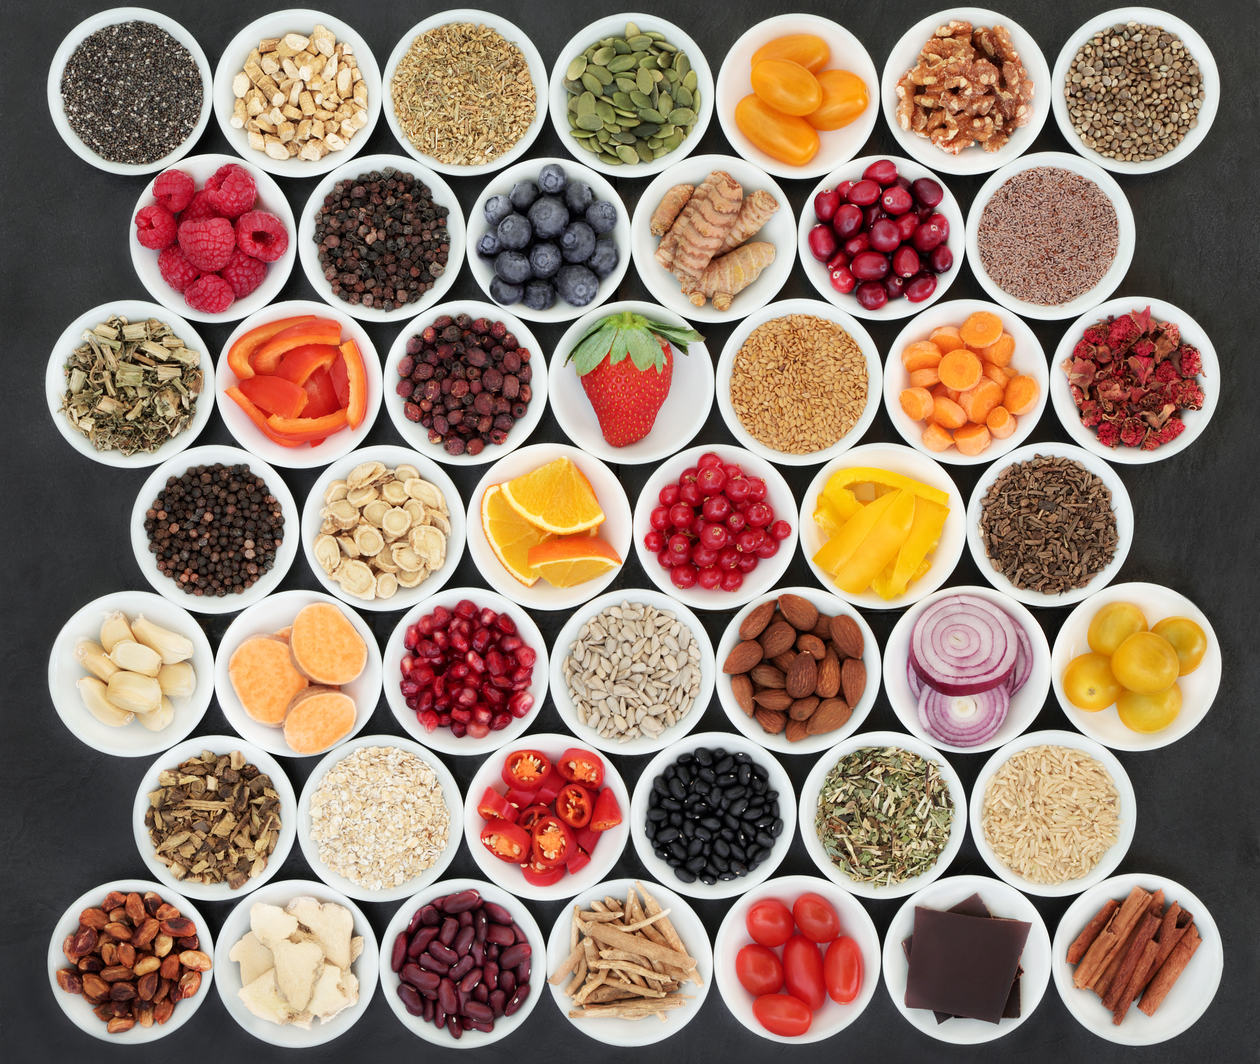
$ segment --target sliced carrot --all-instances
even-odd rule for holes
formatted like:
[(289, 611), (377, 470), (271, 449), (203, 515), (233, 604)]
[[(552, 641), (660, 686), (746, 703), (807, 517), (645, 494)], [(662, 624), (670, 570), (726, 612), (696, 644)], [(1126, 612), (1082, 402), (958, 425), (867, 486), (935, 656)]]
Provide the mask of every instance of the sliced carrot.
[(968, 347), (982, 348), (994, 343), (999, 339), (1003, 331), (1002, 322), (998, 315), (988, 311), (976, 311), (969, 316), (959, 329), (960, 338)]
[(982, 425), (989, 412), (1003, 401), (1004, 387), (987, 377), (982, 377), (980, 381), (970, 389), (960, 394), (958, 402), (970, 422)]
[(1035, 378), (1025, 375), (1017, 375), (1007, 383), (1002, 404), (1014, 415), (1020, 416), (1031, 412), (1035, 407), (1039, 398), (1040, 391), (1039, 386)]
[(960, 336), (959, 327), (951, 325), (937, 327), (930, 335), (929, 339), (943, 354), (963, 346), (963, 342)]
[(943, 351), (930, 341), (915, 341), (906, 346), (903, 350), (901, 358), (904, 367), (909, 373), (919, 369), (934, 367), (940, 362)]
[(361, 674), (367, 662), (367, 645), (357, 630), (339, 607), (326, 602), (316, 602), (302, 608), (294, 618), (289, 643), (294, 663), (301, 672), (316, 684), (343, 685), (351, 682)]
[(989, 362), (985, 362), (983, 370), (984, 377), (996, 383), (1004, 389), (1009, 378), (1005, 372), (1004, 367), (999, 366)]
[(1014, 355), (1015, 349), (1015, 340), (1009, 333), (1003, 332), (999, 339), (992, 344), (978, 350), (977, 352), (986, 362), (1000, 366), (1009, 365)]
[(925, 388), (904, 388), (901, 393), (901, 408), (912, 421), (923, 421), (932, 416), (932, 393)]
[(295, 754), (306, 755), (319, 753), (333, 746), (353, 729), (357, 711), (353, 699), (338, 689), (325, 687), (312, 687), (304, 691), (293, 700), (284, 722), (284, 737)]
[(293, 699), (308, 687), (308, 680), (294, 667), (287, 643), (270, 636), (258, 635), (246, 639), (232, 654), (229, 660), (228, 673), (233, 689), (248, 716), (259, 723), (275, 726), (283, 722)]
[(999, 405), (990, 411), (985, 421), (986, 426), (995, 439), (1005, 439), (1013, 435), (1017, 427), (1017, 419), (1004, 407)]
[(954, 445), (962, 455), (975, 456), (980, 454), (987, 449), (991, 441), (990, 431), (982, 424), (967, 424), (956, 430), (954, 434)]
[(935, 452), (941, 452), (949, 449), (953, 444), (953, 438), (950, 432), (939, 424), (932, 422), (925, 427), (922, 434), (922, 443), (929, 450)]
[(932, 417), (934, 422), (946, 429), (956, 429), (966, 424), (967, 418), (961, 406), (951, 399), (937, 397), (934, 401), (934, 407)]
[(908, 376), (909, 385), (913, 388), (930, 388), (939, 382), (938, 371), (936, 367), (927, 367), (911, 371)]
[(961, 392), (975, 385), (982, 376), (983, 368), (981, 360), (969, 350), (961, 348), (944, 355), (937, 370), (941, 381), (949, 387)]

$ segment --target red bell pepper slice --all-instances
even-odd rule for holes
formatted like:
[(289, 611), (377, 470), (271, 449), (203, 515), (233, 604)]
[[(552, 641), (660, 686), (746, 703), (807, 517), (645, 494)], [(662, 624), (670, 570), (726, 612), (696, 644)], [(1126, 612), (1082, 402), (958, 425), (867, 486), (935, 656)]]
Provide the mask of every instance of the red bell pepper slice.
[(334, 319), (317, 317), (291, 326), (273, 335), (256, 349), (250, 361), (256, 374), (274, 374), (284, 354), (297, 347), (310, 344), (326, 344), (337, 346), (341, 344), (341, 324)]
[(346, 401), (347, 419), (350, 426), (356, 429), (366, 417), (367, 401), (367, 384), (366, 371), (362, 355), (354, 340), (348, 339), (339, 346), (347, 375), (348, 388)]
[(542, 804), (537, 803), (527, 805), (520, 810), (516, 821), (523, 829), (532, 834), (533, 830), (540, 818), (550, 813), (549, 808)]
[(588, 750), (574, 747), (565, 750), (557, 763), (557, 768), (564, 780), (579, 783), (592, 788), (597, 788), (602, 785), (604, 774), (604, 764), (598, 755)]
[(508, 863), (517, 864), (529, 860), (532, 840), (526, 831), (517, 825), (501, 819), (496, 819), (485, 825), (480, 834), (480, 840), (490, 853)]
[(621, 824), (623, 819), (619, 804), (616, 797), (611, 788), (604, 788), (599, 794), (596, 799), (590, 823), (591, 828), (600, 832), (606, 831)]
[(595, 847), (599, 840), (601, 832), (596, 830), (589, 824), (575, 831), (575, 840), (579, 848), (589, 854), (593, 853)]
[(554, 802), (565, 783), (563, 778), (553, 765), (536, 792), (536, 801), (549, 805)]
[(275, 432), (267, 423), (267, 415), (256, 406), (243, 394), (237, 386), (231, 386), (225, 389), (225, 394), (234, 400), (255, 426), (269, 439), (282, 446), (289, 447), (297, 447), (302, 445), (304, 441), (290, 439)]
[(522, 865), (522, 873), (527, 883), (537, 887), (549, 887), (560, 881), (568, 873), (564, 864), (553, 867), (543, 867), (530, 863)]
[(345, 406), (337, 398), (328, 369), (319, 368), (313, 371), (302, 386), (308, 397), (307, 405), (304, 411), (305, 416), (313, 418), (322, 417), (335, 412)]
[(261, 325), (245, 333), (234, 342), (228, 352), (227, 361), (240, 382), (254, 376), (255, 372), (250, 360), (255, 352), (265, 343), (278, 334), (294, 326), (314, 320), (313, 314), (280, 319)]
[(345, 407), (349, 404), (349, 384), (346, 364), (343, 356), (334, 360), (329, 368), (329, 373), (334, 389), (338, 406)]
[(535, 793), (551, 769), (551, 762), (545, 755), (538, 751), (530, 749), (523, 749), (510, 752), (505, 759), (501, 772), (501, 778), (508, 787)]
[(302, 415), (308, 401), (308, 394), (297, 383), (272, 375), (257, 375), (241, 381), (238, 386), (240, 391), (253, 402), (256, 406), (267, 414), (273, 414), (283, 418), (296, 418)]
[(338, 410), (332, 413), (319, 418), (300, 418), (287, 419), (271, 415), (267, 419), (268, 425), (278, 434), (300, 442), (317, 443), (341, 429), (346, 427), (346, 411)]
[(565, 785), (558, 794), (555, 803), (556, 815), (572, 828), (582, 828), (590, 822), (593, 809), (593, 798), (590, 791), (579, 784), (571, 783)]
[(518, 809), (509, 803), (506, 797), (492, 787), (487, 787), (477, 807), (478, 814), (488, 821), (503, 820), (514, 823), (518, 821)]
[(283, 355), (275, 371), (275, 375), (301, 386), (305, 384), (313, 372), (318, 369), (326, 369), (340, 356), (339, 348), (333, 345), (323, 344), (305, 344), (290, 350)]
[(532, 830), (531, 851), (532, 862), (542, 868), (549, 868), (559, 865), (564, 865), (576, 847), (570, 827), (553, 814), (548, 814), (539, 818)]
[(569, 874), (575, 874), (591, 862), (590, 854), (580, 848), (576, 848), (571, 855), (566, 863), (566, 869)]

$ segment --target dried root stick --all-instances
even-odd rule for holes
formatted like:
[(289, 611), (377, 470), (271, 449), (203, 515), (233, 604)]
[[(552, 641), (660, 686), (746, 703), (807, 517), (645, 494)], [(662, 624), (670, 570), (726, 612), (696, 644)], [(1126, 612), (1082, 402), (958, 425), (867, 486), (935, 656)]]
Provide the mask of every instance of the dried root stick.
[(712, 299), (715, 310), (724, 311), (729, 309), (734, 296), (756, 280), (760, 273), (775, 260), (775, 246), (767, 242), (751, 242), (712, 261), (700, 276), (691, 283), (684, 282), (683, 291), (694, 306), (703, 306), (707, 299)]
[(772, 194), (765, 190), (757, 190), (744, 198), (734, 223), (728, 231), (715, 256), (721, 256), (733, 250), (758, 233), (779, 207), (779, 203)]
[(665, 194), (651, 216), (649, 230), (652, 236), (665, 236), (693, 194), (695, 186), (691, 184), (680, 184), (672, 187)]
[(738, 214), (743, 198), (742, 187), (725, 171), (714, 171), (698, 186), (677, 217), (657, 252), (658, 261), (667, 242), (671, 242), (672, 256), (668, 266), (681, 281), (698, 278), (716, 255)]

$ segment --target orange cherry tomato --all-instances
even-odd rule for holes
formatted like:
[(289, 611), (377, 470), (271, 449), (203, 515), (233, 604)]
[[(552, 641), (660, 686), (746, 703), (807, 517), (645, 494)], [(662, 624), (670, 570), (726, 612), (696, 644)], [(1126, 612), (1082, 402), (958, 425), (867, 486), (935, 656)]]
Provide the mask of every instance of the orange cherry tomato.
[(814, 112), (823, 102), (823, 92), (817, 80), (811, 72), (796, 62), (778, 59), (767, 59), (755, 64), (752, 68), (750, 81), (754, 93), (770, 107), (787, 115), (804, 116)]
[(801, 34), (784, 35), (769, 41), (753, 54), (751, 62), (754, 66), (763, 61), (773, 59), (790, 61), (798, 64), (815, 73), (825, 67), (830, 58), (829, 46), (824, 39), (813, 34)]
[(779, 161), (792, 166), (801, 166), (812, 160), (819, 150), (820, 143), (816, 129), (803, 118), (784, 114), (769, 107), (756, 94), (749, 94), (736, 105), (734, 114), (736, 125), (755, 147)]
[(826, 131), (838, 129), (850, 123), (864, 112), (869, 102), (867, 87), (860, 77), (846, 70), (833, 69), (819, 72), (815, 79), (821, 88), (822, 98), (816, 110), (806, 116), (806, 121), (815, 128)]

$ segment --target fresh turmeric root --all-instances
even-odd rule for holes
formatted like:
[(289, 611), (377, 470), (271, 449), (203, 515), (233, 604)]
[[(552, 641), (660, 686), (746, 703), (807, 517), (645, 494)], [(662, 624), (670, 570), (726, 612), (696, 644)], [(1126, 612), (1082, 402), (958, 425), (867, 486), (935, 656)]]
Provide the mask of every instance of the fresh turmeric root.
[(650, 235), (661, 237), (668, 232), (694, 192), (695, 186), (691, 184), (678, 184), (669, 189), (652, 214), (649, 225)]
[(779, 203), (772, 194), (765, 190), (757, 190), (744, 198), (734, 223), (727, 233), (721, 246), (715, 256), (721, 256), (733, 250), (758, 233), (769, 219), (779, 209)]
[(657, 262), (683, 280), (699, 278), (721, 247), (740, 210), (743, 198), (743, 188), (725, 171), (714, 171), (696, 188), (676, 218), (656, 252)]
[(756, 280), (760, 273), (775, 260), (775, 246), (767, 242), (752, 242), (741, 246), (718, 258), (714, 259), (694, 283), (683, 282), (683, 291), (694, 306), (703, 306), (707, 298), (711, 299), (716, 310), (725, 311), (729, 309), (734, 296)]

